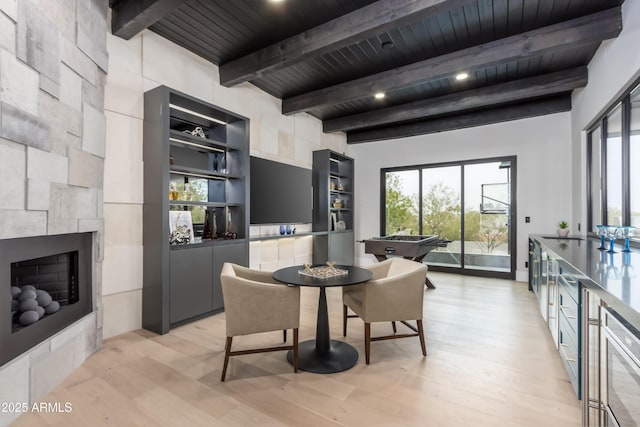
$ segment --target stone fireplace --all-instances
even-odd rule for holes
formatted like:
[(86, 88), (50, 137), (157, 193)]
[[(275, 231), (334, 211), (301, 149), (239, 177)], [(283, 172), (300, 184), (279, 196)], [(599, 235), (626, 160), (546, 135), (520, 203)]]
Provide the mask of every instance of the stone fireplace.
[[(37, 403), (99, 348), (102, 342), (102, 267), (104, 240), (103, 193), (106, 123), (104, 112), (104, 96), (108, 59), (106, 47), (108, 1), (99, 0), (0, 0), (0, 355), (0, 402)], [(20, 413), (0, 413), (0, 427), (10, 425)], [(22, 294), (27, 301), (20, 310), (20, 296), (15, 304), (11, 292)], [(18, 319), (26, 311), (25, 317), (24, 326)]]
[(3, 298), (0, 303), (0, 365), (3, 365), (69, 326), (92, 311), (91, 255), (92, 233), (76, 233), (72, 234), (0, 240), (0, 283), (10, 284), (9, 288), (5, 285), (3, 291), (9, 298)]

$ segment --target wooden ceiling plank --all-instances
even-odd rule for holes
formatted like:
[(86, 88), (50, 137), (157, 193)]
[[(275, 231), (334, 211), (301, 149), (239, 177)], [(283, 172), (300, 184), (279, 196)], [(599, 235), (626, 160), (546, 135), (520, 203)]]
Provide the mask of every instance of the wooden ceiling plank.
[(478, 3), (473, 5), (468, 5), (464, 7), (464, 15), (469, 39), (475, 41), (470, 44), (476, 44), (476, 40), (482, 40), (482, 35), (481, 26), (479, 18)]
[(128, 40), (146, 28), (163, 18), (166, 14), (185, 3), (186, 0), (131, 0), (127, 1), (120, 1), (112, 8), (112, 33), (117, 36), (122, 38)]
[(498, 39), (506, 37), (510, 35), (508, 27), (509, 20), (508, 19), (508, 12), (509, 0), (493, 0), (493, 8), (494, 30), (494, 37)]
[(332, 119), (324, 120), (323, 125), (323, 131), (327, 133), (341, 131), (347, 131), (390, 124), (395, 122), (413, 120), (443, 114), (450, 114), (472, 109), (486, 107), (491, 105), (515, 102), (519, 100), (565, 93), (577, 88), (586, 86), (588, 79), (588, 74), (586, 66), (573, 69), (527, 78), (433, 98), (413, 102)]
[(508, 8), (508, 19), (507, 30), (509, 34), (514, 34), (523, 32), (523, 24), (522, 20), (523, 14), (524, 0), (510, 0)]
[(321, 106), (346, 102), (355, 99), (369, 96), (376, 91), (390, 91), (426, 81), (449, 77), (460, 70), (472, 71), (489, 66), (503, 64), (529, 56), (543, 55), (553, 52), (560, 52), (573, 48), (590, 45), (617, 36), (622, 29), (621, 8), (617, 7), (546, 27), (425, 60), (394, 69), (284, 99), (282, 106), (283, 115), (304, 111), (309, 111)]
[(218, 44), (214, 45), (206, 43), (202, 34), (196, 27), (189, 25), (189, 20), (177, 13), (172, 13), (150, 28), (151, 31), (160, 33), (164, 32), (163, 36), (186, 49), (196, 53), (206, 59), (213, 62), (212, 58), (219, 56), (221, 46), (224, 46), (224, 41)]
[(523, 2), (522, 21), (522, 31), (528, 31), (533, 29), (537, 27), (538, 12), (539, 1), (533, 0), (530, 0)]
[(440, 15), (436, 17), (442, 37), (444, 41), (445, 51), (448, 52), (459, 50), (463, 47), (456, 36), (455, 27), (452, 21), (451, 13), (444, 15)]
[(429, 17), (429, 19), (425, 20), (425, 26), (431, 40), (431, 42), (435, 49), (436, 55), (440, 55), (447, 52), (445, 42), (441, 28), (437, 18), (435, 17)]
[(490, 124), (568, 111), (571, 111), (571, 96), (567, 94), (549, 99), (537, 100), (524, 104), (512, 105), (481, 111), (440, 118), (379, 129), (375, 129), (351, 132), (347, 132), (347, 144), (353, 144), (394, 139), (479, 126)]
[(445, 11), (472, 3), (478, 0), (430, 0), (416, 1), (396, 0), (380, 0), (376, 2), (267, 47), (224, 64), (220, 66), (220, 83), (227, 87), (257, 78), (267, 72), (278, 70), (291, 65), (344, 47), (359, 41), (393, 29)]

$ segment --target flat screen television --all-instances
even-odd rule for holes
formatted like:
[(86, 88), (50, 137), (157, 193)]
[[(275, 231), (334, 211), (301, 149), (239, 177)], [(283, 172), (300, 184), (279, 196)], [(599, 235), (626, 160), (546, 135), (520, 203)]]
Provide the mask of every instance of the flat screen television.
[(312, 170), (251, 156), (250, 161), (250, 224), (283, 224), (306, 223), (312, 222)]

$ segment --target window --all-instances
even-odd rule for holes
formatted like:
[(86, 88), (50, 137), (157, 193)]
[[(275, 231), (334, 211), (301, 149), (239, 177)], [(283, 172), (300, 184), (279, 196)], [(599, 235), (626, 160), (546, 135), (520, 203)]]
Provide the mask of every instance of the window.
[(419, 210), (418, 201), (419, 187), (420, 183), (418, 170), (408, 170), (406, 171), (396, 171), (388, 172), (385, 177), (386, 193), (385, 216), (385, 231), (384, 235), (391, 234), (419, 234)]
[[(631, 90), (599, 120), (588, 131), (587, 163), (588, 207), (588, 224), (590, 232), (594, 232), (596, 224), (619, 225), (629, 225), (640, 227), (640, 171), (635, 167), (640, 159), (640, 84)], [(640, 240), (640, 231), (636, 231), (635, 240)]]
[(629, 181), (630, 193), (630, 225), (640, 228), (640, 170), (638, 167), (638, 160), (640, 160), (640, 86), (631, 94), (630, 101), (631, 112), (630, 129), (630, 155), (631, 163), (635, 167), (630, 167), (630, 177)]
[(423, 260), (435, 271), (464, 271), (472, 274), (514, 279), (515, 270), (515, 238), (515, 221), (510, 221), (516, 214), (515, 197), (516, 157), (504, 157), (381, 169), (381, 235), (434, 235), (439, 237), (443, 244), (429, 252)]
[(607, 176), (606, 185), (607, 204), (606, 215), (608, 225), (623, 225), (622, 214), (622, 131), (622, 108), (618, 105), (607, 117), (607, 132), (605, 149), (606, 163), (606, 172)]
[(602, 209), (601, 164), (601, 129), (599, 125), (597, 128), (590, 133), (591, 146), (590, 159), (590, 177), (589, 181), (591, 186), (591, 213), (592, 217), (591, 224), (593, 225), (590, 229), (591, 231), (596, 232), (595, 225), (602, 224)]

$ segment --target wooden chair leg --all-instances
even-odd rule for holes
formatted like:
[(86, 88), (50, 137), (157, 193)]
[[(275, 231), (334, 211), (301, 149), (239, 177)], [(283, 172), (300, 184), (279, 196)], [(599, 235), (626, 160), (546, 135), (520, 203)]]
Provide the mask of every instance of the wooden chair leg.
[(346, 337), (347, 333), (347, 321), (348, 317), (347, 315), (348, 309), (346, 305), (344, 303), (343, 305), (343, 337)]
[(225, 380), (226, 373), (229, 360), (230, 353), (232, 342), (233, 337), (227, 337), (225, 349), (225, 355), (222, 373), (221, 376), (221, 382), (224, 382)]
[(423, 356), (427, 356), (426, 347), (424, 333), (422, 319), (418, 319), (417, 322), (418, 330), (422, 351)]
[(396, 323), (395, 321), (390, 322), (392, 323), (392, 327), (394, 335), (397, 332)]
[(371, 333), (371, 324), (367, 322), (365, 322), (365, 356), (366, 364), (369, 365), (370, 361), (370, 355)]
[(285, 330), (287, 329), (283, 330), (283, 340), (286, 344), (287, 340), (287, 330)]
[(296, 329), (293, 329), (293, 359), (294, 373), (298, 373), (298, 347), (299, 349), (298, 342), (298, 328), (294, 328)]

